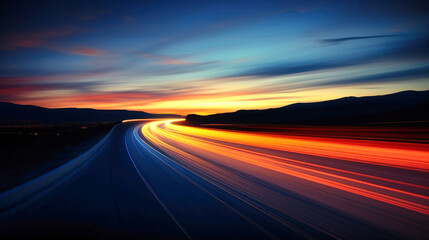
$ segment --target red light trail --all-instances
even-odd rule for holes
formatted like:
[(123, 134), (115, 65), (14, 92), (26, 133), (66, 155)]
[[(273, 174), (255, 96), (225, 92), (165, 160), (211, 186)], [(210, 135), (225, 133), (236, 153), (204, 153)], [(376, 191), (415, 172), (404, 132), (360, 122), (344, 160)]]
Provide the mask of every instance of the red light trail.
[[(299, 212), (282, 202), (281, 190), (290, 191), (373, 223), (395, 229), (398, 223), (403, 221), (414, 225), (414, 229), (424, 228), (423, 219), (428, 219), (429, 211), (428, 177), (429, 167), (429, 151), (423, 143), (405, 143), (399, 148), (387, 141), (355, 140), (343, 140), (336, 138), (283, 136), (267, 133), (260, 133), (186, 126), (177, 124), (180, 120), (164, 120), (145, 124), (141, 129), (142, 136), (173, 159), (178, 164), (214, 185), (257, 208), (259, 203), (263, 204), (294, 218), (303, 220), (311, 218), (316, 228), (330, 228), (306, 212)], [(267, 182), (279, 187), (280, 191), (264, 187), (260, 182)], [(260, 209), (268, 215), (274, 217), (273, 213)]]

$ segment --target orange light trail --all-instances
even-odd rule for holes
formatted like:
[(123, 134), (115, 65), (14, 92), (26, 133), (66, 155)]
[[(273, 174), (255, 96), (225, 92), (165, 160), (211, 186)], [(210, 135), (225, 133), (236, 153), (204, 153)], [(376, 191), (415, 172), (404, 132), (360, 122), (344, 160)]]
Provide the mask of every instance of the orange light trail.
[[(201, 128), (176, 124), (180, 119), (149, 122), (143, 125), (141, 132), (142, 136), (159, 149), (175, 159), (177, 163), (206, 180), (242, 200), (252, 204), (248, 199), (253, 199), (263, 203), (281, 212), (294, 215), (297, 219), (306, 217), (283, 204), (279, 193), (262, 187), (248, 180), (244, 176), (250, 176), (274, 184), (279, 187), (368, 220), (378, 224), (389, 222), (392, 227), (394, 220), (406, 219), (417, 214), (416, 218), (420, 219), (429, 217), (429, 188), (427, 180), (429, 169), (429, 151), (423, 143), (406, 143), (400, 148), (391, 147), (390, 142), (362, 140), (348, 140), (343, 142), (339, 139), (316, 137), (305, 137), (283, 136), (273, 134)], [(389, 219), (378, 216), (380, 211), (384, 213), (395, 212), (391, 208), (399, 208), (409, 211), (405, 217), (392, 214)]]

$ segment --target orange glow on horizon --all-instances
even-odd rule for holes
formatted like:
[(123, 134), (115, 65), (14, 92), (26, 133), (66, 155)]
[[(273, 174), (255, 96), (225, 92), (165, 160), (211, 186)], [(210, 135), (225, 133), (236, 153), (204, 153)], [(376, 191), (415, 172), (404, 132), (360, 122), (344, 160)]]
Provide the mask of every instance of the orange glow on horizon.
[[(29, 89), (24, 91), (15, 93), (18, 100), (13, 103), (28, 105), (35, 105), (48, 108), (90, 108), (104, 110), (122, 110), (143, 111), (156, 114), (163, 113), (177, 114), (183, 116), (190, 114), (196, 114), (205, 115), (217, 113), (230, 112), (245, 109), (263, 109), (280, 107), (299, 102), (314, 102), (334, 99), (347, 96), (366, 96), (378, 94), (386, 94), (396, 92), (402, 89), (386, 89), (383, 91), (371, 89), (360, 90), (358, 95), (355, 88), (345, 87), (339, 87), (327, 89), (317, 89), (294, 92), (272, 92), (262, 89), (244, 88), (240, 85), (238, 86), (229, 84), (223, 87), (219, 86), (214, 90), (205, 90), (196, 88), (195, 92), (179, 94), (169, 93), (164, 96), (144, 92), (142, 93), (130, 91), (118, 92), (103, 92), (83, 94), (79, 94), (72, 91), (46, 90)], [(11, 91), (17, 92), (17, 89), (9, 89), (4, 92), (5, 96)], [(25, 92), (32, 90), (31, 95)], [(225, 88), (230, 90), (225, 91)], [(24, 79), (21, 81), (28, 81)]]

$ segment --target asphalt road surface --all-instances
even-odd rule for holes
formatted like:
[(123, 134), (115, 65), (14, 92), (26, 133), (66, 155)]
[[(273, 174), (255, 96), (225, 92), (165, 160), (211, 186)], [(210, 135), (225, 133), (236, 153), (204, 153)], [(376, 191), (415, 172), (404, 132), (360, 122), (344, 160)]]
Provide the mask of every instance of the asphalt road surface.
[(34, 180), (0, 195), (0, 237), (43, 237), (180, 239), (426, 239), (429, 233), (429, 151), (427, 144), (303, 136), (280, 136), (267, 133), (238, 131), (222, 129), (206, 129), (181, 125), (172, 120), (154, 121), (130, 121), (117, 125), (105, 138), (86, 153), (49, 173)]

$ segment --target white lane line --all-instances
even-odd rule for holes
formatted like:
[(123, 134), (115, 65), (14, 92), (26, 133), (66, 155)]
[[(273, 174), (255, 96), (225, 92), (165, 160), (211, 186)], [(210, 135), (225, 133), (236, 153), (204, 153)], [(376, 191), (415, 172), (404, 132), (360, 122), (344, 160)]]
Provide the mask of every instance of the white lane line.
[(137, 167), (133, 159), (130, 154), (127, 144), (126, 140), (126, 136), (124, 139), (126, 149), (129, 157), (139, 175), (142, 180), (146, 186), (157, 200), (161, 205), (163, 208), (170, 216), (173, 220), (179, 227), (188, 238), (188, 239), (192, 239), (185, 229), (184, 228), (179, 222), (173, 214), (168, 208), (162, 201), (158, 195), (153, 189), (147, 181), (143, 176)]
[[(132, 138), (135, 145), (135, 140), (146, 150), (152, 154), (155, 157), (162, 163), (171, 169), (201, 190), (218, 201), (226, 207), (230, 209), (238, 215), (256, 227), (264, 233), (273, 239), (280, 239), (269, 231), (264, 228), (242, 213), (218, 197), (214, 194), (210, 192), (199, 184), (194, 181), (174, 167), (170, 165), (167, 161), (171, 162), (195, 175), (199, 177), (205, 181), (207, 181), (191, 171), (177, 163), (167, 156), (160, 152), (155, 149), (149, 145), (142, 139), (141, 139), (138, 134), (134, 129), (133, 133), (134, 137)], [(252, 207), (260, 211), (262, 211), (254, 206), (250, 205)], [(142, 154), (136, 145), (138, 151)], [(162, 157), (168, 160), (161, 159), (161, 157)]]

